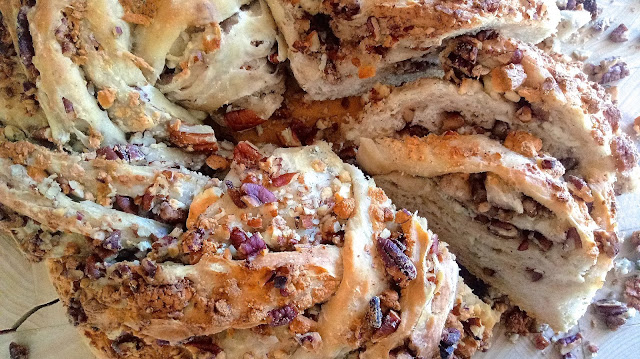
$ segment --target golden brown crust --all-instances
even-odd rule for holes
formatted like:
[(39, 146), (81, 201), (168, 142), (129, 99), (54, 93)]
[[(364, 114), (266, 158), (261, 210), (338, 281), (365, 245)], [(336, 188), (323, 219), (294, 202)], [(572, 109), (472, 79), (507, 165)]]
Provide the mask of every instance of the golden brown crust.
[(335, 98), (359, 94), (368, 90), (380, 81), (393, 82), (403, 82), (402, 78), (424, 72), (429, 63), (426, 56), (445, 39), (465, 33), (479, 31), (486, 28), (499, 29), (506, 34), (522, 38), (528, 41), (538, 42), (553, 32), (559, 19), (559, 13), (555, 3), (548, 1), (469, 1), (465, 2), (441, 1), (424, 3), (410, 2), (398, 7), (396, 3), (375, 1), (353, 2), (323, 1), (295, 2), (283, 0), (269, 0), (269, 4), (280, 29), (289, 45), (289, 56), (295, 77), (304, 89), (315, 99)]

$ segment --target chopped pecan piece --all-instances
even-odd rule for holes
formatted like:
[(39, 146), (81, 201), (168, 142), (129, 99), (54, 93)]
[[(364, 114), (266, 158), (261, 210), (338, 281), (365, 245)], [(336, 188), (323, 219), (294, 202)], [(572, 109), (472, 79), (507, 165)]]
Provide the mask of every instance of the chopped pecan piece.
[(259, 164), (265, 157), (258, 149), (248, 142), (242, 142), (238, 143), (235, 148), (233, 154), (233, 161), (239, 164), (244, 165), (249, 168), (257, 168)]
[(498, 92), (506, 92), (515, 90), (523, 84), (527, 77), (527, 76), (522, 65), (513, 63), (503, 66), (497, 67), (491, 71), (491, 82), (494, 90)]
[(459, 329), (453, 328), (445, 328), (442, 334), (440, 344), (439, 342), (440, 359), (448, 359), (452, 356), (454, 351), (457, 344), (461, 338), (461, 333)]
[(615, 330), (621, 326), (626, 323), (628, 309), (625, 304), (615, 300), (599, 300), (593, 304), (595, 307), (597, 313), (603, 318), (608, 328)]
[(527, 267), (526, 271), (530, 276), (532, 282), (536, 282), (540, 281), (543, 277), (543, 273), (540, 272), (534, 269), (528, 268)]
[(635, 276), (628, 279), (625, 283), (625, 287), (624, 296), (628, 306), (629, 305), (637, 310), (640, 310), (640, 276)]
[(521, 131), (510, 131), (505, 139), (504, 144), (505, 147), (526, 157), (532, 158), (537, 156), (538, 152), (542, 149), (542, 140), (534, 136), (527, 132)]
[(12, 359), (28, 359), (29, 357), (29, 348), (23, 345), (13, 342), (11, 342), (9, 346), (9, 358)]
[(601, 253), (605, 254), (611, 258), (613, 258), (619, 253), (620, 247), (620, 242), (616, 233), (612, 231), (607, 231), (599, 229), (594, 231), (594, 238), (596, 242)]
[(519, 234), (518, 228), (509, 223), (493, 219), (492, 219), (488, 226), (489, 231), (494, 234), (503, 238), (511, 239), (512, 238), (517, 238)]
[(114, 208), (129, 214), (136, 214), (138, 213), (138, 209), (134, 202), (132, 198), (124, 196), (116, 195), (115, 198), (115, 203)]
[(280, 308), (274, 309), (269, 312), (268, 317), (269, 325), (273, 327), (285, 325), (290, 323), (298, 314), (297, 310), (291, 305), (287, 305)]
[(135, 336), (130, 333), (123, 333), (116, 338), (111, 344), (112, 349), (119, 355), (128, 355), (133, 350), (140, 350), (144, 346), (144, 342), (139, 338)]
[(612, 41), (618, 43), (625, 42), (629, 40), (628, 34), (628, 30), (630, 30), (623, 24), (621, 24), (617, 27), (610, 33), (609, 38)]
[(228, 168), (229, 164), (229, 163), (224, 157), (214, 154), (212, 154), (206, 158), (205, 162), (211, 169), (216, 170), (220, 170)]
[(114, 230), (113, 232), (109, 233), (109, 235), (104, 239), (102, 243), (102, 247), (110, 251), (116, 251), (121, 249), (122, 248), (121, 243), (121, 231), (119, 230)]
[(290, 183), (293, 178), (297, 173), (295, 172), (291, 172), (293, 173), (286, 173), (272, 179), (271, 180), (272, 185), (275, 187), (281, 187), (286, 185)]
[(339, 218), (344, 220), (348, 219), (353, 215), (355, 208), (355, 198), (345, 198), (336, 204), (334, 208), (334, 212)]
[(169, 140), (175, 145), (188, 151), (205, 152), (212, 152), (217, 151), (218, 146), (214, 131), (210, 126), (202, 125), (192, 125), (184, 124), (179, 120), (173, 120), (168, 124)]
[(225, 122), (229, 128), (237, 132), (242, 131), (256, 127), (261, 124), (265, 122), (265, 120), (258, 116), (254, 111), (246, 109), (242, 109), (225, 113), (224, 118)]
[(88, 318), (84, 310), (80, 301), (75, 298), (71, 298), (71, 299), (67, 307), (67, 313), (71, 317), (73, 326), (78, 326), (78, 325), (86, 322)]
[(619, 137), (615, 137), (611, 142), (610, 146), (616, 163), (616, 168), (620, 171), (626, 171), (632, 168), (638, 164), (638, 153), (633, 144), (627, 138)]
[(249, 236), (240, 229), (236, 227), (231, 231), (230, 239), (231, 243), (236, 249), (238, 254), (241, 259), (250, 259), (254, 257), (259, 253), (266, 249), (266, 245), (257, 232)]
[(374, 340), (386, 337), (393, 333), (397, 330), (399, 325), (401, 321), (400, 315), (396, 312), (394, 310), (390, 310), (388, 314), (386, 314), (382, 320), (381, 326), (375, 332), (373, 336)]
[(378, 252), (380, 255), (387, 271), (393, 278), (403, 286), (407, 282), (416, 278), (417, 272), (415, 265), (411, 260), (398, 246), (398, 245), (391, 240), (387, 238), (378, 237), (377, 244)]
[(572, 194), (586, 202), (590, 203), (594, 200), (591, 189), (583, 179), (570, 175), (566, 177), (569, 190)]
[(222, 350), (219, 346), (215, 344), (212, 337), (206, 336), (196, 336), (188, 339), (184, 346), (189, 346), (194, 347), (201, 351), (206, 353), (210, 353), (214, 355), (214, 358), (218, 354), (222, 352)]
[(143, 258), (140, 263), (143, 270), (146, 275), (151, 278), (154, 278), (157, 272), (158, 267), (157, 266), (153, 261), (147, 258)]
[(239, 208), (246, 208), (247, 206), (242, 200), (243, 195), (241, 190), (234, 187), (233, 183), (231, 181), (227, 180), (225, 184), (227, 188), (227, 193), (230, 197), (235, 205)]

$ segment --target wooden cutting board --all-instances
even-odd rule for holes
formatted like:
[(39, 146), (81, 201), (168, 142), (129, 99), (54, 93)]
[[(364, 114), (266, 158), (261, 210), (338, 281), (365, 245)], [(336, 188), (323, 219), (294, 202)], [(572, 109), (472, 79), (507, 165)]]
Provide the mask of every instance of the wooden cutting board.
[[(587, 62), (594, 63), (611, 56), (621, 56), (629, 65), (631, 75), (618, 83), (619, 93), (618, 97), (623, 114), (625, 130), (633, 134), (631, 122), (640, 115), (640, 0), (615, 1), (606, 0), (598, 2), (604, 9), (602, 17), (611, 19), (612, 26), (602, 34), (583, 30), (584, 35), (577, 39), (570, 39), (563, 44), (562, 53), (570, 54), (577, 49), (582, 49), (591, 55)], [(56, 294), (49, 280), (43, 264), (35, 264), (27, 261), (13, 243), (0, 237), (0, 329), (8, 328), (29, 309), (56, 298)], [(59, 303), (39, 311), (28, 319), (17, 332), (0, 336), (0, 359), (9, 358), (8, 343), (15, 341), (28, 346), (31, 351), (31, 359), (89, 359), (94, 358), (81, 337), (69, 323), (62, 305)], [(607, 330), (590, 312), (579, 322), (579, 328), (586, 340), (600, 347), (598, 358), (640, 358), (640, 316), (629, 320), (626, 325), (614, 332)], [(497, 328), (493, 346), (490, 351), (476, 355), (477, 359), (548, 358), (560, 358), (558, 352), (551, 347), (541, 352), (534, 348), (529, 338), (520, 338), (514, 342), (505, 336), (503, 328)], [(635, 230), (640, 230), (640, 194), (619, 196), (619, 227), (622, 235), (626, 238)], [(607, 41), (608, 33), (622, 22), (630, 29), (630, 40), (622, 45)], [(598, 295), (604, 297), (621, 292), (619, 287), (625, 278), (616, 278), (610, 273), (607, 287), (600, 291)], [(640, 257), (627, 242), (621, 254), (636, 262)]]

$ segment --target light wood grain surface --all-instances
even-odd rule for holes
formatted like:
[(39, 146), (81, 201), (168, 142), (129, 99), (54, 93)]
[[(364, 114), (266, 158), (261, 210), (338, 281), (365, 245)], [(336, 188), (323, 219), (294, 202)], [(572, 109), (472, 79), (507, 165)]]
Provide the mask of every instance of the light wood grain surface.
[[(612, 26), (602, 34), (586, 30), (581, 38), (570, 40), (563, 45), (562, 52), (570, 54), (576, 49), (586, 50), (591, 56), (585, 61), (594, 63), (611, 56), (621, 56), (629, 65), (632, 75), (618, 83), (619, 93), (618, 97), (626, 128), (632, 134), (631, 124), (634, 118), (640, 116), (640, 0), (598, 1), (604, 8), (603, 17), (610, 18)], [(30, 263), (21, 254), (14, 244), (0, 237), (0, 328), (8, 328), (27, 311), (36, 305), (44, 303), (56, 298), (55, 292), (49, 281), (44, 265)], [(81, 337), (68, 322), (62, 304), (58, 303), (38, 312), (27, 320), (16, 333), (0, 335), (0, 358), (9, 358), (9, 342), (15, 341), (26, 345), (31, 349), (31, 359), (78, 359), (93, 358)], [(608, 330), (588, 312), (578, 325), (586, 340), (600, 347), (598, 358), (640, 358), (640, 316), (631, 319), (621, 328), (614, 332)], [(497, 328), (492, 350), (476, 355), (477, 359), (548, 358), (559, 358), (558, 352), (551, 347), (542, 352), (535, 349), (530, 339), (521, 338), (513, 342), (505, 336), (503, 328)], [(634, 230), (640, 230), (640, 194), (630, 194), (619, 197), (619, 228), (626, 239)], [(630, 41), (622, 44), (614, 44), (607, 39), (608, 33), (620, 23), (624, 23), (631, 31)], [(603, 297), (619, 294), (619, 287), (625, 278), (617, 278), (610, 272), (607, 286), (597, 294)], [(640, 258), (626, 242), (622, 253), (634, 262)]]

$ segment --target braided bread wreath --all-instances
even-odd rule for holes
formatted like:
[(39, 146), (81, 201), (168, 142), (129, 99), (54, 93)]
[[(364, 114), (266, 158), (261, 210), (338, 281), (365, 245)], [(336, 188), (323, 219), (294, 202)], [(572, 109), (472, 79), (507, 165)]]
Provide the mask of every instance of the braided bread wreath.
[[(46, 258), (52, 280), (72, 319), (89, 340), (96, 355), (103, 358), (204, 358), (224, 354), (227, 358), (256, 357), (364, 357), (434, 357), (439, 350), (443, 326), (470, 326), (455, 319), (466, 311), (464, 322), (472, 319), (476, 339), (468, 338), (457, 346), (462, 357), (469, 357), (488, 337), (499, 316), (473, 296), (462, 282), (456, 299), (457, 267), (445, 244), (429, 231), (425, 220), (404, 210), (397, 211), (382, 191), (358, 169), (341, 161), (324, 142), (301, 148), (266, 150), (273, 153), (268, 157), (245, 141), (235, 147), (230, 172), (223, 181), (172, 166), (171, 162), (153, 161), (161, 152), (110, 160), (94, 153), (66, 155), (26, 141), (0, 144), (0, 164), (10, 170), (0, 174), (0, 198), (6, 217), (2, 225), (33, 257)], [(171, 220), (185, 221), (163, 205), (174, 201), (189, 208), (185, 231), (172, 225)], [(450, 314), (455, 302), (456, 314)]]
[(533, 46), (489, 33), (481, 33), (476, 36), (464, 36), (449, 41), (440, 56), (446, 79), (424, 79), (389, 91), (388, 96), (369, 103), (358, 119), (344, 126), (345, 136), (359, 143), (358, 162), (399, 205), (418, 210), (429, 220), (432, 228), (451, 245), (461, 264), (481, 279), (508, 295), (513, 302), (531, 315), (560, 331), (568, 330), (584, 314), (596, 290), (601, 287), (621, 244), (617, 234), (614, 188), (622, 192), (636, 188), (639, 179), (638, 156), (634, 144), (619, 130), (620, 113), (602, 87), (587, 80), (579, 66), (548, 55)]

